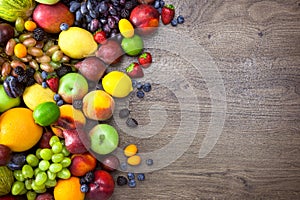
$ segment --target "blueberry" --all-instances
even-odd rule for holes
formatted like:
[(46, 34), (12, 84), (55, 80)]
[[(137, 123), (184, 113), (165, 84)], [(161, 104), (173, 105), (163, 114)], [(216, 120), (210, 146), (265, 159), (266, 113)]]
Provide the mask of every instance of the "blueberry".
[(174, 19), (171, 21), (171, 25), (175, 27), (176, 25), (177, 27), (178, 21), (177, 23), (177, 19)]
[(132, 80), (132, 87), (135, 88), (137, 87), (138, 82), (136, 80)]
[(123, 176), (118, 176), (117, 179), (117, 185), (122, 186), (127, 184), (128, 182), (127, 178)]
[(136, 186), (136, 181), (132, 179), (133, 180), (129, 180), (128, 186), (131, 188), (135, 188)]
[(136, 128), (138, 126), (138, 122), (134, 119), (132, 118), (128, 118), (126, 121), (126, 125), (131, 128)]
[(80, 188), (81, 192), (86, 193), (89, 191), (89, 186), (87, 184), (83, 184), (83, 186), (82, 184)]
[(94, 173), (91, 171), (90, 171), (86, 173), (84, 177), (87, 183), (89, 183), (93, 181), (94, 179)]
[(144, 92), (150, 92), (152, 88), (150, 83), (146, 83), (142, 86), (144, 87), (142, 88)]
[(54, 99), (56, 102), (60, 100), (61, 98), (62, 97), (58, 94), (55, 94), (54, 97)]
[(61, 23), (60, 25), (60, 29), (61, 31), (65, 31), (68, 30), (69, 26), (67, 23)]
[(128, 172), (127, 176), (129, 180), (131, 180), (135, 179), (135, 177), (134, 173), (130, 172)]
[(12, 158), (12, 162), (18, 165), (23, 166), (26, 162), (26, 154), (24, 153), (17, 153), (15, 154), (14, 154)]
[(154, 8), (158, 9), (159, 7), (160, 9), (160, 2), (157, 0), (156, 0), (154, 4)]
[(46, 82), (44, 80), (42, 83), (42, 87), (45, 88), (47, 88), (48, 87)]
[(82, 185), (87, 183), (87, 182), (84, 176), (80, 178), (80, 184)]
[(138, 92), (137, 90), (136, 96), (141, 99), (144, 98), (145, 94), (143, 91), (139, 90)]
[(49, 74), (45, 71), (42, 71), (41, 75), (44, 80), (47, 79), (48, 75)]
[(136, 86), (136, 87), (138, 90), (142, 89), (143, 85), (142, 83), (138, 82)]
[(124, 171), (127, 170), (127, 163), (124, 162), (120, 164), (120, 169)]
[(64, 102), (61, 98), (60, 100), (58, 100), (56, 104), (58, 105), (56, 106), (61, 106), (65, 103)]
[(144, 181), (145, 179), (145, 174), (141, 173), (140, 172), (137, 176), (137, 179), (140, 181)]
[(165, 5), (165, 2), (164, 1), (160, 1), (160, 6), (162, 9)]
[(147, 159), (146, 162), (147, 165), (149, 166), (153, 165), (153, 160), (151, 159)]
[(177, 23), (179, 24), (183, 24), (185, 20), (183, 16), (181, 15), (180, 14), (177, 18)]

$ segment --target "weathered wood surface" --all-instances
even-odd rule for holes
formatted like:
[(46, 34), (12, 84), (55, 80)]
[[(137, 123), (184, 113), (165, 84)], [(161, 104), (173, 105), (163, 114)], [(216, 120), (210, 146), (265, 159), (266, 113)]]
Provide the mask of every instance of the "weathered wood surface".
[[(177, 13), (186, 16), (186, 23), (175, 28), (170, 27), (195, 41), (213, 60), (222, 77), (225, 91), (226, 115), (223, 130), (216, 144), (210, 153), (203, 158), (199, 158), (199, 150), (211, 124), (213, 89), (207, 87), (206, 81), (212, 77), (204, 77), (205, 73), (199, 73), (188, 60), (184, 60), (180, 51), (185, 46), (181, 46), (173, 52), (165, 52), (159, 49), (153, 50), (155, 62), (147, 74), (159, 76), (159, 80), (171, 80), (170, 76), (176, 77), (174, 73), (175, 69), (184, 77), (189, 86), (179, 83), (179, 90), (183, 90), (188, 87), (193, 89), (193, 95), (187, 94), (184, 104), (188, 106), (183, 109), (180, 104), (181, 100), (175, 94), (175, 90), (159, 81), (154, 81), (153, 91), (142, 101), (132, 98), (128, 106), (133, 110), (132, 115), (143, 125), (151, 124), (150, 109), (152, 105), (157, 104), (165, 107), (161, 112), (158, 107), (152, 107), (152, 113), (166, 117), (164, 124), (159, 131), (157, 126), (150, 126), (148, 132), (152, 137), (142, 138), (137, 135), (130, 136), (125, 129), (121, 139), (121, 146), (133, 142), (138, 143), (141, 152), (149, 152), (162, 148), (176, 136), (182, 120), (189, 120), (193, 122), (195, 116), (200, 118), (197, 122), (199, 126), (191, 144), (182, 156), (164, 168), (146, 174), (146, 181), (138, 184), (135, 189), (117, 186), (112, 199), (296, 199), (300, 199), (300, 38), (300, 1), (292, 0), (276, 0), (272, 1), (252, 0), (178, 0), (173, 3), (177, 8)], [(191, 117), (181, 118), (183, 112), (189, 112)], [(209, 65), (207, 60), (200, 58), (204, 65)], [(162, 154), (160, 160), (167, 159), (167, 154)], [(155, 73), (153, 68), (157, 68), (160, 73)], [(182, 38), (172, 38), (178, 41)], [(142, 135), (146, 133), (140, 129)], [(194, 94), (198, 98), (192, 98)]]

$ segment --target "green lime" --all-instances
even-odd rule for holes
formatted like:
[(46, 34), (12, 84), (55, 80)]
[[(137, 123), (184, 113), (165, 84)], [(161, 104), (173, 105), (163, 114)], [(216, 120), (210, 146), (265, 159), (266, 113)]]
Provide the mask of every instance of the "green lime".
[(142, 38), (138, 35), (135, 34), (133, 37), (129, 38), (123, 38), (122, 41), (121, 45), (125, 53), (129, 55), (130, 56), (135, 56), (139, 54), (143, 50), (144, 46), (144, 44)]
[(48, 126), (57, 121), (60, 115), (60, 110), (56, 103), (52, 102), (45, 102), (40, 104), (34, 109), (33, 113), (33, 117), (36, 123), (42, 126)]

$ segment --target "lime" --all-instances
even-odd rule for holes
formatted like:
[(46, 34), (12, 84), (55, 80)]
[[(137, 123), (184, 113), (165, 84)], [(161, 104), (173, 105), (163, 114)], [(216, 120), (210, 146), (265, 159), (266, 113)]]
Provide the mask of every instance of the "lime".
[(58, 106), (55, 103), (51, 102), (45, 102), (40, 104), (34, 109), (33, 113), (33, 117), (36, 123), (42, 126), (48, 126), (53, 123), (57, 121), (60, 115), (60, 110)]
[(120, 71), (112, 71), (103, 77), (102, 81), (102, 85), (104, 89), (106, 92), (114, 97), (121, 98), (128, 96), (129, 93), (133, 90), (132, 86), (132, 82), (129, 76), (126, 74)]
[(135, 56), (139, 54), (143, 50), (144, 46), (143, 40), (142, 39), (139, 35), (135, 34), (133, 37), (129, 38), (123, 38), (122, 41), (121, 45), (125, 53), (129, 55), (130, 56)]

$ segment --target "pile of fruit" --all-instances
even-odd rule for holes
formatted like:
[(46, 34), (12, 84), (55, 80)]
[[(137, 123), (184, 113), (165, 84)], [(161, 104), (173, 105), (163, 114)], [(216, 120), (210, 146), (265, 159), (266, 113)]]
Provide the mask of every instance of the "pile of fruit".
[[(0, 199), (54, 199), (58, 200), (109, 199), (113, 193), (115, 184), (136, 187), (135, 173), (129, 173), (125, 176), (113, 177), (112, 172), (119, 169), (125, 171), (128, 165), (135, 166), (140, 165), (143, 160), (138, 154), (138, 150), (136, 144), (128, 144), (124, 149), (124, 155), (128, 160), (122, 164), (113, 153), (119, 146), (119, 132), (108, 122), (114, 112), (116, 98), (124, 98), (134, 92), (138, 98), (143, 98), (146, 92), (151, 92), (151, 83), (142, 83), (137, 80), (144, 76), (144, 71), (152, 64), (152, 55), (144, 49), (143, 37), (155, 33), (161, 21), (164, 25), (170, 24), (176, 26), (185, 22), (182, 16), (175, 17), (174, 5), (166, 5), (163, 0), (42, 0), (1, 0), (0, 5), (0, 194)], [(133, 129), (139, 124), (131, 117), (129, 109), (122, 109), (118, 117), (127, 118), (126, 124)], [(136, 61), (120, 70), (113, 67), (119, 63), (124, 56), (136, 57)], [(137, 174), (137, 181), (145, 181), (145, 174)], [(150, 166), (154, 162), (149, 157), (145, 162)]]

